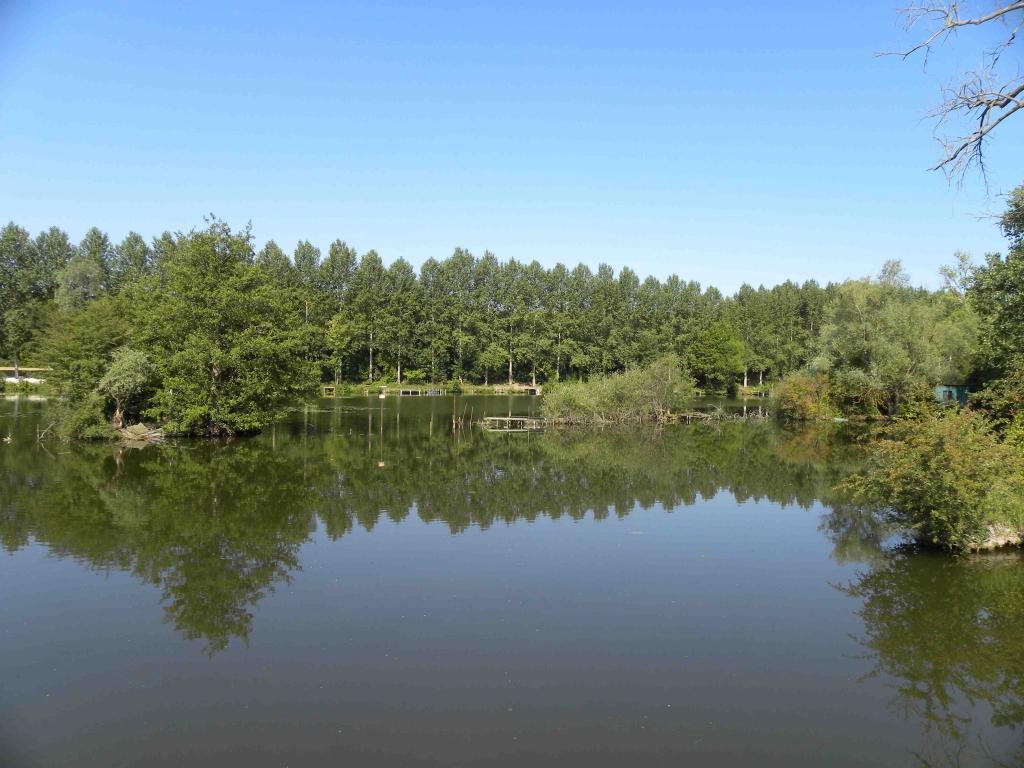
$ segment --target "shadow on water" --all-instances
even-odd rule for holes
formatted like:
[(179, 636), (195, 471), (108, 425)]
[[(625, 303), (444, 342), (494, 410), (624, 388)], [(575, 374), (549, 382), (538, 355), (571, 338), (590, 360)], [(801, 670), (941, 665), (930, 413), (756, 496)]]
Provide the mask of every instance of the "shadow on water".
[[(0, 543), (11, 553), (34, 541), (91, 569), (122, 569), (160, 589), (166, 618), (185, 638), (202, 641), (211, 656), (237, 640), (247, 644), (259, 600), (301, 570), (300, 550), (319, 526), (334, 540), (358, 527), (370, 531), (384, 518), (400, 523), (410, 517), (447, 526), (452, 533), (544, 517), (598, 520), (660, 505), (667, 512), (727, 493), (738, 502), (764, 499), (780, 505), (825, 506), (818, 529), (831, 542), (837, 562), (862, 564), (854, 580), (836, 588), (858, 602), (864, 630), (857, 639), (874, 668), (870, 676), (891, 680), (893, 712), (920, 724), (924, 740), (917, 756), (923, 765), (999, 764), (980, 732), (979, 717), (1002, 731), (1015, 731), (1024, 721), (1024, 561), (1017, 551), (957, 559), (885, 545), (893, 535), (868, 511), (849, 504), (834, 488), (859, 461), (859, 451), (840, 426), (792, 429), (764, 423), (636, 429), (568, 430), (529, 435), (490, 434), (474, 427), (453, 428), (451, 398), (415, 402), (338, 400), (303, 409), (257, 438), (220, 442), (189, 441), (140, 449), (106, 445), (36, 444), (34, 437), (44, 406), (6, 412), (0, 430), (13, 439), (0, 453)], [(461, 398), (455, 410), (523, 412), (535, 404), (503, 398)], [(1001, 759), (1024, 762), (1020, 749)]]

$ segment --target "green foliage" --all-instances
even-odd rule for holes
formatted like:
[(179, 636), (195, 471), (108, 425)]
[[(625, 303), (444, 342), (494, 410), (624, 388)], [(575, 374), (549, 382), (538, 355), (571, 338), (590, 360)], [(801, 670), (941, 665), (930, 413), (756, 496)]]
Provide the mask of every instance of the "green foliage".
[(374, 251), (369, 251), (361, 260), (353, 275), (353, 298), (348, 308), (350, 321), (353, 325), (360, 345), (368, 354), (367, 378), (371, 384), (374, 380), (374, 354), (379, 351), (381, 344), (381, 332), (385, 326), (388, 291), (386, 271), (378, 254)]
[(348, 359), (355, 345), (355, 333), (350, 322), (346, 318), (345, 314), (339, 312), (329, 321), (325, 334), (325, 346), (328, 352), (327, 362), (334, 372), (334, 379), (336, 384), (340, 383)]
[(694, 368), (704, 373), (706, 379), (726, 383), (743, 374), (746, 369), (744, 361), (744, 345), (732, 327), (724, 321), (718, 321), (699, 334), (689, 351)]
[(59, 312), (54, 315), (44, 337), (42, 354), (54, 368), (48, 379), (54, 386), (59, 399), (58, 415), (61, 433), (66, 437), (89, 438), (109, 436), (112, 432), (106, 413), (106, 401), (97, 391), (97, 385), (109, 368), (112, 353), (127, 342), (128, 327), (115, 300), (110, 297), (104, 297), (70, 313)]
[(1005, 370), (1005, 374), (996, 379), (990, 380), (982, 391), (971, 395), (971, 405), (982, 409), (992, 422), (995, 429), (1005, 435), (1007, 439), (1024, 449), (1024, 356), (1015, 355), (1001, 362), (1001, 367)]
[(148, 275), (153, 271), (153, 261), (154, 253), (139, 234), (133, 231), (126, 236), (124, 240), (112, 249), (109, 271), (109, 286), (111, 291), (116, 293), (131, 283)]
[(617, 422), (659, 420), (682, 407), (694, 398), (694, 381), (676, 356), (669, 355), (645, 367), (605, 376), (596, 376), (587, 381), (568, 381), (549, 385), (543, 397), (543, 412), (546, 417), (559, 422), (580, 423)]
[(1024, 457), (1010, 445), (1000, 440), (982, 414), (965, 410), (948, 409), (937, 417), (898, 421), (887, 429), (885, 437), (871, 445), (871, 461), (867, 471), (851, 478), (846, 485), (858, 499), (888, 508), (894, 521), (909, 530), (919, 541), (951, 550), (966, 550), (977, 547), (986, 537), (989, 526), (1003, 526), (1015, 532), (1024, 528)]
[(9, 356), (17, 368), (26, 355), (34, 353), (49, 314), (49, 304), (53, 295), (55, 270), (61, 267), (72, 251), (66, 235), (56, 228), (41, 234), (33, 241), (27, 231), (11, 223), (0, 229), (0, 351)]
[[(400, 258), (387, 267), (372, 249), (362, 256), (340, 239), (331, 244), (325, 259), (317, 247), (302, 239), (291, 257), (269, 240), (253, 260), (266, 285), (274, 287), (304, 328), (305, 360), (339, 381), (378, 380), (382, 375), (402, 380), (407, 369), (422, 370), (430, 383), (456, 380), (477, 383), (529, 381), (533, 384), (619, 372), (648, 364), (671, 352), (688, 360), (694, 373), (718, 384), (734, 384), (752, 373), (760, 383), (805, 364), (829, 293), (811, 281), (802, 286), (788, 282), (770, 289), (744, 286), (734, 298), (671, 275), (665, 282), (601, 264), (594, 272), (585, 266), (545, 268), (538, 263), (501, 262), (489, 251), (479, 258), (459, 247), (445, 260), (428, 259), (417, 274)], [(148, 244), (134, 231), (116, 245), (94, 227), (76, 247), (56, 227), (32, 240), (26, 231), (11, 223), (0, 238), (0, 294), (5, 296), (0, 315), (30, 298), (42, 308), (20, 355), (34, 355), (52, 307), (70, 314), (110, 294), (131, 306), (149, 285), (163, 286), (167, 268), (174, 263), (178, 239), (166, 231)], [(338, 316), (353, 336), (350, 344), (327, 343), (328, 325)], [(13, 355), (10, 344), (0, 348)]]
[(99, 392), (94, 391), (83, 393), (72, 400), (66, 394), (61, 397), (54, 412), (57, 420), (58, 432), (65, 437), (82, 440), (111, 439), (118, 435), (108, 417), (107, 401)]
[(972, 345), (974, 325), (960, 305), (923, 291), (912, 289), (898, 262), (888, 262), (877, 280), (849, 280), (837, 289), (836, 299), (829, 307), (811, 369), (828, 377), (833, 389), (833, 399), (844, 413), (885, 414), (892, 416), (899, 412), (901, 399), (915, 388), (933, 386), (943, 379), (964, 379)]
[(2, 331), (6, 347), (11, 353), (16, 368), (17, 368), (20, 355), (25, 346), (32, 338), (34, 328), (37, 324), (35, 317), (37, 305), (33, 302), (25, 302), (4, 312), (2, 318)]
[(106, 373), (97, 384), (97, 390), (111, 399), (114, 405), (113, 427), (120, 429), (123, 425), (123, 417), (126, 404), (140, 394), (152, 375), (152, 369), (148, 358), (144, 353), (126, 346), (115, 351), (112, 356), (112, 362)]
[(839, 414), (832, 403), (832, 389), (827, 377), (819, 374), (802, 373), (789, 375), (773, 388), (770, 410), (779, 416), (796, 420), (813, 420), (831, 418)]
[[(919, 414), (924, 401), (906, 404), (938, 379), (964, 379), (977, 363), (973, 341), (979, 321), (973, 305), (998, 305), (1009, 294), (1002, 261), (977, 280), (967, 257), (945, 272), (946, 288), (937, 293), (910, 288), (895, 262), (876, 280), (849, 281), (841, 286), (786, 282), (770, 289), (743, 285), (733, 297), (672, 275), (664, 282), (607, 266), (545, 269), (539, 263), (501, 262), (488, 251), (480, 259), (460, 247), (446, 260), (427, 259), (418, 274), (401, 258), (387, 266), (372, 249), (361, 257), (341, 239), (331, 244), (326, 259), (310, 241), (300, 240), (291, 259), (271, 240), (255, 255), (246, 234), (237, 248), (221, 243), (206, 250), (235, 253), (230, 264), (195, 255), (220, 222), (207, 231), (174, 236), (166, 232), (148, 244), (134, 232), (117, 245), (93, 227), (77, 247), (56, 227), (35, 237), (11, 223), (0, 234), (1, 350), (50, 365), (39, 342), (46, 324), (65, 325), (54, 314), (85, 318), (80, 311), (114, 296), (130, 326), (132, 346), (147, 355), (154, 366), (153, 387), (139, 398), (148, 417), (168, 421), (173, 429), (205, 434), (256, 429), (281, 411), (281, 381), (292, 382), (291, 396), (314, 390), (318, 378), (336, 381), (404, 381), (411, 369), (417, 381), (482, 383), (579, 381), (639, 369), (674, 353), (709, 387), (734, 389), (754, 376), (758, 386), (807, 368), (828, 378), (830, 408), (847, 415)], [(796, 384), (783, 411), (808, 415), (817, 412), (805, 386)], [(99, 380), (91, 377), (76, 390), (82, 398)], [(1014, 216), (1007, 214), (1004, 228), (1012, 237)], [(69, 394), (67, 372), (55, 372)]]
[(159, 386), (146, 409), (149, 416), (165, 422), (168, 431), (195, 434), (217, 434), (256, 431), (279, 417), (290, 402), (315, 392), (318, 366), (308, 359), (309, 340), (292, 294), (274, 283), (265, 270), (254, 263), (249, 230), (234, 234), (227, 225), (214, 219), (206, 229), (177, 236), (175, 247), (162, 263), (161, 274), (131, 286), (127, 306), (132, 321), (134, 345), (150, 357)]
[(1007, 198), (1007, 208), (1000, 220), (1000, 228), (1009, 241), (1011, 251), (1020, 252), (1024, 247), (1024, 184), (1021, 184), (1010, 192)]
[(983, 363), (981, 373), (983, 379), (994, 380), (992, 386), (999, 387), (1019, 376), (1018, 371), (1024, 356), (1024, 184), (1010, 193), (1007, 208), (999, 223), (1010, 244), (1010, 249), (1004, 258), (999, 254), (987, 254), (983, 265), (973, 268), (968, 284), (967, 295), (968, 302), (982, 318), (980, 338), (980, 352)]

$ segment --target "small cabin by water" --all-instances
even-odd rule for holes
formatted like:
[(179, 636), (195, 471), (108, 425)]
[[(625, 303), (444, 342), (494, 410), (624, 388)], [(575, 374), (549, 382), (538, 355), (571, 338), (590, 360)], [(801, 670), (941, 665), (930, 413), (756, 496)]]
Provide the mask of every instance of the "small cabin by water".
[(968, 399), (968, 389), (966, 385), (947, 384), (943, 384), (935, 387), (935, 396), (938, 401), (944, 404), (950, 404), (957, 403), (962, 407), (967, 405)]

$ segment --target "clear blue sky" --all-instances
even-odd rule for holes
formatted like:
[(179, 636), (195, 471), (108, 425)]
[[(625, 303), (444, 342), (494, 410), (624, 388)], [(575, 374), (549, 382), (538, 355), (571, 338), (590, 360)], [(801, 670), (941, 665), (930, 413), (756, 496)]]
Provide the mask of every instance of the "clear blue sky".
[[(200, 225), (209, 211), (239, 227), (250, 219), (259, 244), (272, 237), (289, 252), (302, 237), (325, 249), (334, 238), (418, 265), (428, 256), (445, 257), (456, 245), (547, 265), (605, 262), (662, 278), (672, 273), (731, 291), (744, 282), (773, 284), (787, 278), (829, 280), (874, 273), (887, 258), (901, 258), (916, 282), (935, 286), (935, 271), (957, 248), (980, 254), (1004, 248), (993, 222), (976, 220), (986, 204), (978, 184), (955, 194), (940, 174), (926, 172), (939, 152), (923, 114), (937, 97), (937, 75), (872, 53), (904, 39), (887, 0), (773, 3), (665, 3), (408, 3), (23, 3), (0, 0), (0, 215), (33, 231), (56, 223), (77, 239), (93, 224), (119, 239), (132, 228), (146, 236)], [(1010, 125), (989, 151), (997, 191), (1024, 182), (1024, 126)]]

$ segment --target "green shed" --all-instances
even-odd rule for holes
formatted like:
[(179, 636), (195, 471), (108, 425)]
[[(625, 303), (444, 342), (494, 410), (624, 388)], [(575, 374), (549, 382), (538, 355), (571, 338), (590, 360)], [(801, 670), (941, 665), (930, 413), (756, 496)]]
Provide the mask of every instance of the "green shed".
[(937, 400), (944, 404), (951, 404), (955, 402), (962, 406), (966, 406), (968, 401), (968, 389), (966, 385), (946, 384), (935, 386), (935, 396)]

